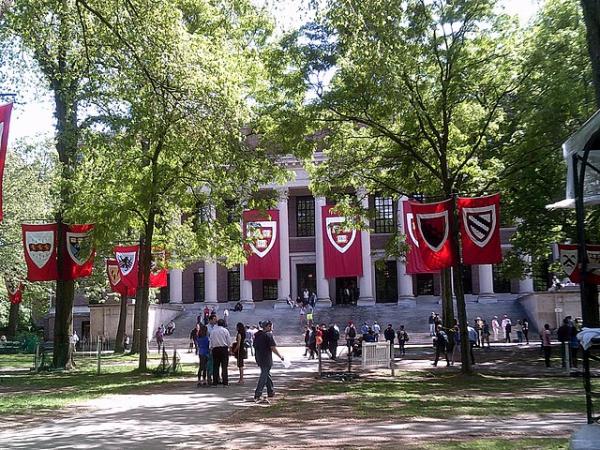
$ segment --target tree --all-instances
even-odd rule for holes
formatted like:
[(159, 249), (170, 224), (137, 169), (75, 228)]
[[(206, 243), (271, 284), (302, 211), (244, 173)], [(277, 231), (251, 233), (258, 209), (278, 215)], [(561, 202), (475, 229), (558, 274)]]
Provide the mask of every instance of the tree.
[(589, 56), (592, 67), (593, 80), (595, 91), (596, 106), (600, 109), (600, 1), (596, 0), (581, 0), (581, 5), (587, 31), (587, 40)]

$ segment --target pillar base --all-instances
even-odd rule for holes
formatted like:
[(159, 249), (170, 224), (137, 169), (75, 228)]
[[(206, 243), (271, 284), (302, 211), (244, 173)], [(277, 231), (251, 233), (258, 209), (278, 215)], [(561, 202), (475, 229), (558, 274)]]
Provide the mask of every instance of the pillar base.
[(251, 299), (249, 300), (241, 300), (241, 303), (243, 307), (243, 310), (254, 310), (255, 308), (255, 304), (253, 300)]
[(497, 297), (493, 294), (480, 294), (477, 298), (477, 302), (483, 304), (488, 304), (497, 303), (498, 301)]
[(362, 297), (357, 300), (357, 306), (374, 306), (376, 302), (374, 297)]
[(402, 297), (398, 298), (397, 303), (398, 306), (408, 307), (412, 308), (416, 307), (416, 300), (414, 297), (410, 297), (406, 296), (408, 297)]
[(287, 304), (287, 300), (285, 299), (277, 299), (273, 305), (273, 308), (278, 310), (283, 309), (291, 309), (289, 305)]
[(328, 308), (332, 307), (332, 302), (330, 298), (318, 298), (317, 300), (316, 307), (319, 308)]

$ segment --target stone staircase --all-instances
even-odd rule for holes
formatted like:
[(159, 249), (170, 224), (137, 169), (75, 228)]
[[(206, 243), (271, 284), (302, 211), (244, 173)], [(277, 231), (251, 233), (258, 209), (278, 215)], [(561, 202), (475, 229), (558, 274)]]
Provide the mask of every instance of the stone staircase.
[[(316, 308), (314, 315), (315, 322), (328, 324), (337, 323), (342, 331), (351, 319), (358, 328), (365, 320), (370, 325), (376, 320), (383, 330), (390, 322), (396, 330), (400, 325), (404, 325), (411, 338), (411, 344), (426, 344), (431, 342), (429, 335), (428, 318), (432, 311), (442, 313), (438, 297), (419, 297), (414, 307), (399, 306), (394, 303), (383, 303), (364, 307), (344, 305), (327, 308)], [(274, 333), (278, 344), (289, 345), (303, 345), (303, 328), (300, 323), (299, 308), (273, 309), (273, 301), (256, 302), (254, 310), (247, 309), (241, 312), (233, 312), (233, 304), (216, 304), (218, 317), (222, 317), (223, 309), (229, 306), (228, 328), (233, 334), (237, 321), (248, 325), (257, 325), (260, 321), (269, 320), (273, 322)], [(476, 303), (471, 297), (467, 297), (467, 313), (469, 321), (479, 316), (490, 323), (495, 314), (500, 318), (506, 313), (514, 323), (527, 316), (516, 295), (497, 294), (497, 303)], [(185, 309), (175, 321), (176, 329), (174, 336), (167, 336), (167, 342), (178, 343), (178, 348), (187, 347), (190, 332), (195, 326), (197, 316), (202, 314), (203, 303), (185, 305)], [(530, 337), (538, 336), (530, 320)]]

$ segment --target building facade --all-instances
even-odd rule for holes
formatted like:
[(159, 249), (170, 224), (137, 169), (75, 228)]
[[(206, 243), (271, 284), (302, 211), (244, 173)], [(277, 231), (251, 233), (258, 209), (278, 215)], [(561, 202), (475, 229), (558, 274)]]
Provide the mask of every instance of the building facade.
[[(200, 261), (184, 269), (170, 269), (168, 287), (161, 291), (161, 302), (180, 303), (220, 303), (241, 301), (251, 308), (253, 303), (265, 300), (285, 300), (289, 294), (293, 300), (305, 289), (316, 293), (320, 305), (336, 305), (351, 301), (360, 305), (395, 302), (408, 305), (413, 304), (422, 296), (440, 296), (441, 286), (439, 274), (407, 275), (404, 261), (385, 257), (385, 247), (397, 228), (403, 229), (403, 219), (395, 200), (372, 193), (364, 197), (363, 206), (368, 207), (375, 213), (375, 218), (369, 225), (371, 231), (361, 231), (363, 277), (326, 279), (324, 275), (323, 246), (323, 236), (321, 224), (321, 206), (329, 204), (326, 198), (313, 196), (309, 188), (308, 174), (296, 159), (288, 157), (281, 162), (295, 174), (294, 180), (283, 186), (268, 186), (264, 189), (275, 189), (278, 195), (280, 254), (280, 266), (281, 278), (277, 280), (245, 280), (243, 265), (230, 269), (210, 261)], [(463, 274), (465, 293), (480, 301), (492, 301), (498, 293), (525, 294), (534, 290), (532, 277), (517, 280), (504, 277), (499, 266), (489, 265), (466, 266)], [(516, 229), (512, 227), (501, 227), (501, 237), (503, 253), (510, 248), (509, 239)]]

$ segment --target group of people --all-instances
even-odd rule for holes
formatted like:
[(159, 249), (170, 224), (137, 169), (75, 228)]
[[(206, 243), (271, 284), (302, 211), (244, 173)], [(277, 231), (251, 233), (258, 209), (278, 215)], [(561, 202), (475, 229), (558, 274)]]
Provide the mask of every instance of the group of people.
[(331, 324), (328, 326), (325, 324), (315, 325), (309, 324), (311, 325), (306, 325), (304, 333), (305, 351), (304, 356), (308, 356), (309, 359), (314, 359), (319, 352), (325, 351), (332, 360), (337, 360), (337, 352), (338, 342), (340, 338), (340, 331), (337, 324)]

